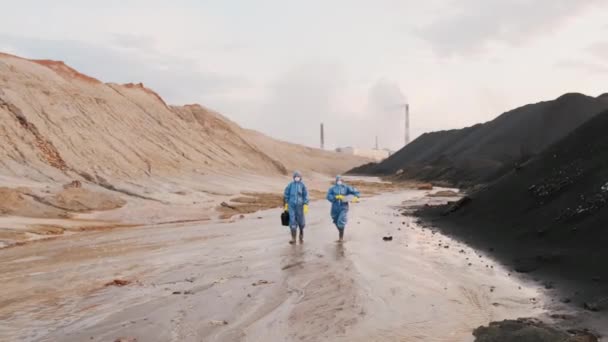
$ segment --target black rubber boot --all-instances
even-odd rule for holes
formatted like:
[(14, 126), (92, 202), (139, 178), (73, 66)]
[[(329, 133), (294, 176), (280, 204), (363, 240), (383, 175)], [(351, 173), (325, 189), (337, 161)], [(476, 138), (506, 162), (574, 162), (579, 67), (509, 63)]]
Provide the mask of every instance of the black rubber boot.
[(342, 242), (343, 240), (344, 232), (343, 228), (341, 231), (339, 228), (339, 240), (337, 241)]
[(291, 244), (295, 244), (296, 242), (296, 236), (297, 232), (296, 230), (292, 230), (291, 233), (291, 235), (292, 239), (288, 242)]
[(304, 242), (304, 238), (303, 229), (300, 229), (299, 240), (300, 244), (302, 244)]

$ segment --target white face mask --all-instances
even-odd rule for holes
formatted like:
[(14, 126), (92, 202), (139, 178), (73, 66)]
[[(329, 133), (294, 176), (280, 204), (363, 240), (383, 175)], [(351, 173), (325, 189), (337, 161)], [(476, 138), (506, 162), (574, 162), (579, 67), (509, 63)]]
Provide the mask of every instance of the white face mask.
[(344, 183), (340, 180), (338, 180), (337, 183), (338, 185), (342, 185)]
[(300, 177), (296, 177), (295, 176), (294, 181), (299, 182), (301, 181), (301, 178)]

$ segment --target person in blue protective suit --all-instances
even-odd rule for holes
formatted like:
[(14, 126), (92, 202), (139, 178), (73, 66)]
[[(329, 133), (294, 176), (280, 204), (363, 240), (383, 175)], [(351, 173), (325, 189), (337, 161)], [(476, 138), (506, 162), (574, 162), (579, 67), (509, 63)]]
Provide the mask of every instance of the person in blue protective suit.
[(338, 174), (335, 184), (328, 191), (326, 199), (332, 203), (331, 212), (331, 217), (339, 232), (339, 238), (338, 242), (343, 242), (344, 232), (347, 222), (347, 217), (349, 209), (349, 202), (347, 196), (353, 196), (351, 201), (356, 203), (359, 199), (360, 193), (354, 188), (343, 183), (342, 177)]
[(290, 244), (296, 244), (296, 238), (298, 227), (300, 232), (299, 237), (300, 243), (303, 243), (303, 233), (305, 226), (305, 215), (308, 211), (309, 198), (306, 186), (302, 180), (302, 176), (300, 172), (296, 171), (293, 175), (293, 181), (288, 184), (284, 192), (284, 209), (289, 212), (289, 225), (291, 232), (291, 237)]

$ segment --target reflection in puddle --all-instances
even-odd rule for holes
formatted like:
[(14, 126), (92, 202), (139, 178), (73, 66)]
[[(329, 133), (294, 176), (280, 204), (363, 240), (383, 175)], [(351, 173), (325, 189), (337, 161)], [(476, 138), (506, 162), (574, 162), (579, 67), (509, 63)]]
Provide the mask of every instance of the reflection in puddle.
[(300, 245), (290, 246), (287, 255), (287, 259), (285, 265), (280, 269), (285, 270), (294, 268), (298, 268), (302, 267), (305, 262), (304, 260), (305, 254), (304, 246)]

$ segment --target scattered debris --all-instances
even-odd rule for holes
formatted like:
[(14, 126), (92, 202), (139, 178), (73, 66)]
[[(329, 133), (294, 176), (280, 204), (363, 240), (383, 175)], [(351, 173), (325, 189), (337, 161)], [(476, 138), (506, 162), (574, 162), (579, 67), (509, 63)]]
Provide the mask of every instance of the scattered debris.
[(444, 216), (448, 215), (459, 210), (463, 207), (471, 203), (472, 201), (471, 197), (465, 196), (458, 201), (448, 207), (442, 214)]
[(270, 284), (272, 283), (266, 280), (259, 280), (256, 282), (252, 283), (252, 286), (257, 286)]
[(229, 204), (225, 202), (221, 202), (221, 207), (223, 207), (228, 208), (233, 210), (237, 210), (238, 209), (234, 206), (230, 205)]
[(585, 302), (583, 306), (587, 310), (595, 312), (602, 311), (603, 307), (603, 305), (608, 303), (608, 297), (599, 300), (593, 301)]
[(567, 331), (572, 337), (568, 342), (596, 342), (600, 341), (600, 339), (598, 335), (587, 329), (571, 329)]
[(220, 278), (213, 281), (213, 285), (215, 285), (223, 283), (227, 281), (229, 279), (227, 279), (223, 277)]
[(393, 237), (391, 236), (385, 236), (384, 238), (383, 236), (383, 241), (392, 241), (393, 239)]
[(301, 266), (304, 264), (304, 261), (300, 261), (298, 262), (294, 262), (296, 263), (289, 264), (283, 267), (282, 266), (282, 270), (286, 270), (294, 267)]
[(133, 281), (121, 279), (114, 279), (114, 280), (109, 282), (104, 285), (105, 287), (114, 286), (121, 287), (129, 285)]
[(82, 183), (78, 180), (75, 180), (71, 182), (64, 185), (63, 186), (64, 189), (73, 188), (80, 188), (82, 187)]
[(428, 194), (427, 196), (430, 197), (458, 197), (459, 195), (459, 194), (453, 191), (449, 190), (443, 190), (445, 191), (440, 191), (433, 193)]
[(133, 337), (120, 337), (122, 338), (118, 338), (113, 342), (137, 342), (137, 338)]
[(517, 264), (514, 268), (515, 272), (524, 274), (532, 272), (536, 270), (540, 267), (540, 265), (533, 263), (519, 263), (521, 264)]
[(179, 295), (183, 293), (180, 291), (175, 291), (171, 294), (175, 295)]
[(492, 322), (486, 327), (480, 327), (474, 330), (473, 335), (476, 337), (475, 342), (489, 342), (496, 341), (513, 342), (528, 341), (551, 342), (555, 341), (574, 342), (584, 341), (593, 342), (599, 341), (594, 335), (587, 331), (579, 331), (571, 330), (567, 332), (560, 330), (557, 328), (546, 324), (537, 319), (525, 318), (521, 318), (516, 320), (507, 320), (500, 322)]
[(422, 183), (417, 186), (417, 190), (433, 190), (434, 187), (433, 186), (431, 183)]
[(550, 281), (546, 281), (542, 283), (544, 284), (542, 285), (546, 288), (544, 289), (553, 289), (554, 287), (554, 283)]
[(211, 320), (210, 323), (212, 325), (219, 326), (228, 325), (228, 322), (224, 320)]

